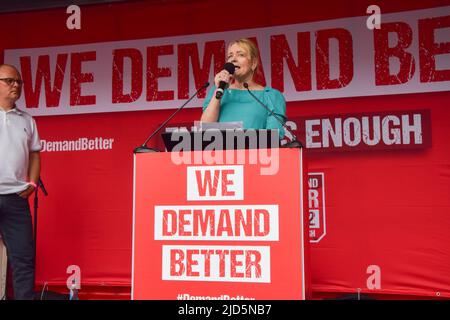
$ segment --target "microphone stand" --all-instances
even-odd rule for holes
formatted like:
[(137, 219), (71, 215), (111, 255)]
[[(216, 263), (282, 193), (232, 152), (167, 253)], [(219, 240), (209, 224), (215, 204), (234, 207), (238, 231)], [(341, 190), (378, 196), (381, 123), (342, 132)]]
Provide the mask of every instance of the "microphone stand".
[(273, 110), (271, 110), (254, 95), (249, 88), (248, 83), (245, 82), (243, 85), (247, 90), (252, 97), (269, 112), (269, 116), (274, 116), (274, 117), (283, 127), (286, 131), (290, 133), (293, 138), (292, 141), (289, 142), (281, 146), (281, 148), (302, 148), (303, 146), (301, 142), (297, 140), (297, 138), (295, 134), (287, 127), (283, 121), (279, 119), (279, 117), (275, 114)]
[[(41, 178), (39, 177), (37, 184), (37, 187), (34, 192), (34, 210), (33, 208), (34, 216), (33, 214), (34, 220), (34, 235), (33, 233), (34, 241), (34, 262), (35, 266), (37, 265), (36, 260), (37, 262), (36, 256), (37, 258), (37, 235), (38, 215), (38, 196), (39, 188), (40, 188), (45, 196), (48, 196), (48, 193), (43, 183)], [(44, 288), (45, 290), (45, 286), (44, 284)]]
[[(37, 251), (37, 235), (38, 215), (38, 192), (40, 188), (44, 195), (48, 197), (48, 193), (41, 178), (39, 178), (37, 183), (37, 187), (34, 192), (34, 254), (35, 266), (37, 265), (36, 261)], [(46, 287), (45, 283), (39, 298), (36, 293), (35, 299), (41, 300), (67, 300), (65, 294), (50, 291), (46, 290), (45, 299), (44, 298), (44, 293)]]
[(148, 141), (160, 131), (177, 113), (182, 109), (202, 90), (208, 87), (210, 82), (206, 82), (205, 84), (196, 91), (194, 95), (193, 95), (182, 105), (165, 121), (149, 136), (141, 146), (137, 147), (134, 149), (134, 153), (142, 153), (157, 152), (161, 152), (155, 148), (151, 148), (147, 147), (147, 145)]
[(34, 244), (35, 248), (34, 249), (34, 257), (36, 262), (37, 244), (37, 234), (38, 214), (38, 192), (39, 188), (41, 189), (45, 196), (48, 196), (48, 194), (47, 190), (46, 190), (41, 178), (39, 178), (38, 181), (36, 190), (34, 192)]

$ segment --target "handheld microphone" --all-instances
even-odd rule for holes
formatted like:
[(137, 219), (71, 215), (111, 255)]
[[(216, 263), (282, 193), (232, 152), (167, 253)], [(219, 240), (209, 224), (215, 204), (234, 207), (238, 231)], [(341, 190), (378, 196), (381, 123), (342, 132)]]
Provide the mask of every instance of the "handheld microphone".
[[(222, 96), (227, 85), (228, 84), (224, 81), (220, 81), (219, 83), (219, 87), (217, 88), (216, 95), (216, 99), (221, 99)], [(225, 70), (232, 75), (234, 74), (236, 68), (234, 64), (230, 62), (227, 63), (226, 62), (223, 68)]]
[(185, 106), (202, 90), (208, 87), (210, 82), (206, 82), (203, 86), (198, 89), (186, 102), (182, 105), (166, 120), (149, 136), (141, 146), (137, 147), (134, 149), (134, 153), (160, 152), (159, 151), (159, 150), (152, 148), (147, 147), (147, 145), (148, 141), (166, 125), (181, 109)]
[(280, 119), (277, 114), (275, 114), (273, 110), (271, 110), (254, 95), (249, 88), (249, 86), (247, 82), (243, 83), (244, 86), (252, 97), (263, 107), (269, 112), (269, 116), (273, 116), (292, 137), (292, 141), (285, 144), (280, 147), (287, 148), (301, 148), (303, 147), (300, 141), (298, 141), (296, 136), (285, 124), (285, 122)]

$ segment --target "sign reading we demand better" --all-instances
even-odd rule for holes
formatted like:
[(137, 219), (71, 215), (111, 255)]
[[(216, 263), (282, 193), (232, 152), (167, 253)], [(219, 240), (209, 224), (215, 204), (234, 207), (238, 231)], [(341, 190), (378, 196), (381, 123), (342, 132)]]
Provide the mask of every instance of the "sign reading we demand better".
[[(264, 164), (249, 161), (251, 150), (223, 150), (223, 159), (234, 159), (230, 162), (211, 165), (204, 163), (173, 163), (171, 153), (139, 154), (135, 155), (135, 171), (132, 299), (206, 299), (305, 299), (303, 204), (303, 184), (301, 150), (276, 149), (276, 157), (279, 162), (277, 171), (270, 174), (262, 174)], [(209, 151), (189, 151), (193, 159)]]

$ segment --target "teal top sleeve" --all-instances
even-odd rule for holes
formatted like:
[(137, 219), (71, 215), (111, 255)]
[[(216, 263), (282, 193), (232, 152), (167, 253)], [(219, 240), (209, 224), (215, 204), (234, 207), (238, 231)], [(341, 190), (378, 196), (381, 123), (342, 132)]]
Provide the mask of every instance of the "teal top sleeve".
[(202, 107), (202, 108), (204, 112), (210, 102), (212, 98), (214, 91), (215, 93), (216, 87), (214, 84), (208, 92), (204, 100)]

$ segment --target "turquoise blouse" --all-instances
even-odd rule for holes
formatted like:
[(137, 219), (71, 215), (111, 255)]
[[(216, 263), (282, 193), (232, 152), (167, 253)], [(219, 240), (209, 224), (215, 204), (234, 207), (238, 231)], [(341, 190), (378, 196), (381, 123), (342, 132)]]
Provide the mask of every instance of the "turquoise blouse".
[[(254, 99), (246, 89), (242, 90), (236, 89), (226, 89), (222, 97), (218, 122), (229, 122), (242, 121), (244, 129), (279, 129), (280, 137), (284, 137), (284, 130), (282, 126), (273, 115), (269, 116), (269, 112)], [(252, 93), (271, 110), (274, 110), (274, 114), (277, 114), (278, 118), (284, 122), (286, 121), (286, 103), (284, 97), (280, 91), (266, 86), (263, 90), (252, 90)], [(206, 109), (217, 87), (213, 86), (206, 96), (203, 105), (203, 111)]]

